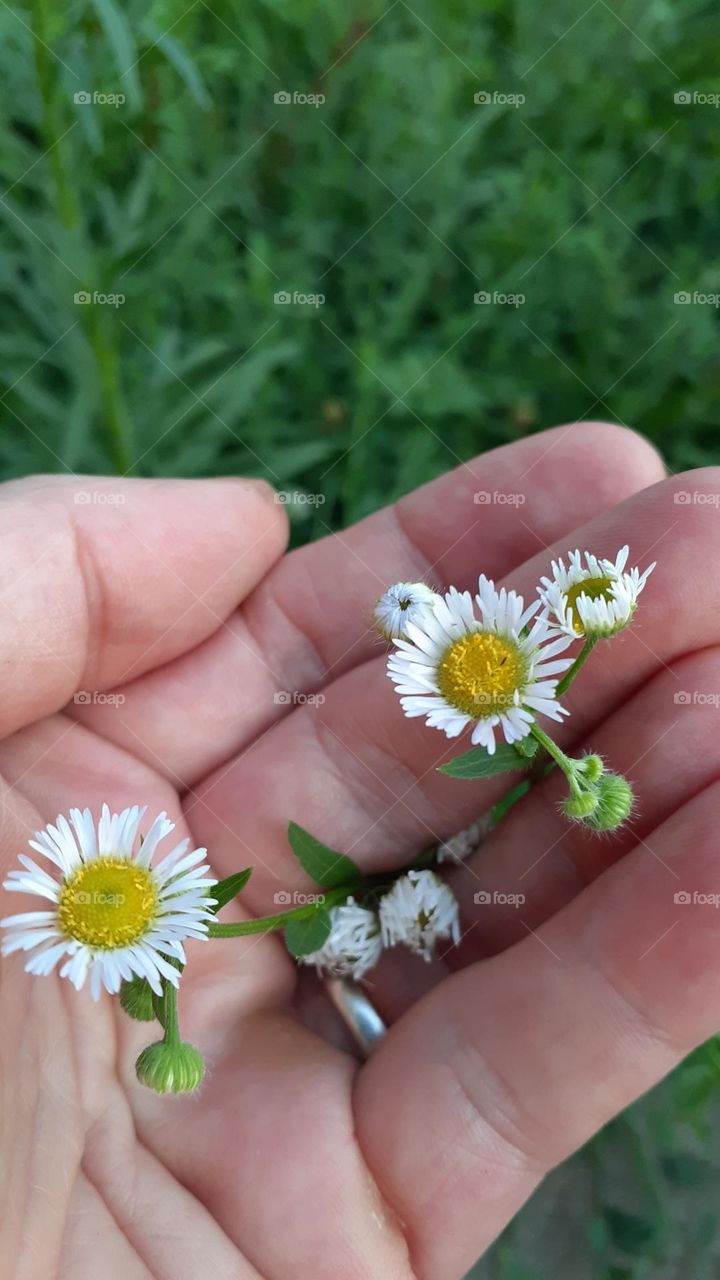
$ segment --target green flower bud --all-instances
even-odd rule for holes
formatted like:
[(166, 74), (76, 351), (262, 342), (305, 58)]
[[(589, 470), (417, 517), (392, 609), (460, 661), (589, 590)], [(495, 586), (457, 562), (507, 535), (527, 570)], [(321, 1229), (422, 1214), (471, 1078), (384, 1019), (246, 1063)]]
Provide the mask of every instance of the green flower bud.
[(604, 772), (604, 764), (600, 756), (593, 754), (589, 754), (584, 756), (580, 762), (582, 769), (584, 779), (590, 782), (596, 782), (600, 779)]
[(136, 1072), (138, 1080), (160, 1094), (191, 1092), (198, 1088), (204, 1076), (204, 1062), (202, 1056), (196, 1048), (187, 1042), (169, 1043), (162, 1041), (151, 1044), (142, 1050), (136, 1061)]
[(153, 994), (148, 982), (144, 978), (135, 977), (130, 980), (123, 981), (120, 990), (120, 1003), (125, 1012), (134, 1019), (142, 1021), (153, 1021), (156, 1016), (153, 1001)]
[(597, 806), (594, 812), (588, 820), (589, 825), (599, 831), (612, 831), (621, 826), (631, 815), (634, 803), (634, 796), (631, 785), (623, 776), (613, 773), (605, 773), (596, 785), (598, 798)]
[(576, 796), (572, 795), (567, 797), (562, 806), (565, 816), (572, 820), (585, 821), (592, 815), (597, 807), (598, 799), (596, 792), (588, 790), (583, 792)]

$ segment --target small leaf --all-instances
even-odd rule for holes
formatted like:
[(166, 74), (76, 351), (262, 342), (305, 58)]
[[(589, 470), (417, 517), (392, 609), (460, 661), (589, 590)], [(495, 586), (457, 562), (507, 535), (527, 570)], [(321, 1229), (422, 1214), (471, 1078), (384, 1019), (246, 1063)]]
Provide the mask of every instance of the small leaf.
[(330, 912), (325, 909), (320, 909), (303, 919), (299, 918), (290, 919), (285, 929), (285, 940), (288, 951), (295, 957), (300, 957), (318, 950), (323, 946), (330, 932), (331, 924)]
[(320, 842), (296, 823), (290, 822), (288, 828), (288, 837), (292, 850), (305, 871), (318, 884), (325, 888), (338, 888), (346, 886), (350, 889), (358, 887), (362, 880), (362, 873), (357, 865), (347, 856), (334, 850)]
[(514, 744), (513, 749), (522, 757), (529, 760), (535, 757), (539, 746), (538, 740), (532, 734), (528, 734), (525, 738)]
[(439, 771), (453, 777), (468, 779), (489, 777), (507, 771), (524, 770), (528, 765), (528, 760), (523, 758), (514, 747), (507, 744), (500, 744), (492, 756), (482, 747), (476, 747), (458, 756), (439, 768)]
[(216, 914), (242, 891), (248, 882), (252, 874), (253, 868), (251, 867), (234, 874), (220, 881), (212, 887), (211, 896), (216, 900), (216, 904), (212, 909)]

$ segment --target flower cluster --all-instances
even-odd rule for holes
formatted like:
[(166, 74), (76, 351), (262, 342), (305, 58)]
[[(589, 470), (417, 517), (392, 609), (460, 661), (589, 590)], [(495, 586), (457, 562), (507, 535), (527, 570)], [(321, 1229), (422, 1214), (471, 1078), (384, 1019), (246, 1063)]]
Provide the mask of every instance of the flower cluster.
[[(460, 863), (476, 849), (501, 814), (552, 766), (564, 773), (568, 790), (561, 807), (566, 818), (597, 832), (613, 832), (629, 818), (635, 805), (631, 784), (592, 752), (573, 759), (538, 724), (540, 718), (560, 723), (569, 713), (561, 698), (597, 642), (614, 636), (631, 622), (652, 569), (627, 568), (629, 550), (625, 546), (612, 560), (576, 550), (555, 561), (537, 588), (537, 596), (527, 608), (521, 595), (480, 576), (476, 595), (451, 587), (441, 594), (424, 583), (399, 582), (386, 591), (374, 609), (374, 623), (391, 647), (386, 667), (407, 717), (419, 717), (453, 741), (468, 729), (471, 749), (440, 767), (447, 773), (464, 779), (523, 769), (527, 778), (493, 809), (392, 876), (367, 876), (348, 856), (325, 845), (292, 821), (287, 840), (306, 875), (325, 891), (284, 914), (225, 923), (216, 914), (247, 885), (251, 867), (218, 881), (211, 876), (205, 848), (191, 849), (187, 837), (158, 859), (158, 847), (175, 828), (163, 812), (141, 833), (145, 809), (135, 806), (113, 814), (105, 804), (96, 823), (89, 809), (73, 808), (29, 841), (42, 864), (23, 852), (3, 888), (44, 899), (43, 908), (5, 917), (2, 954), (25, 953), (28, 973), (66, 977), (78, 991), (87, 983), (94, 1001), (105, 991), (135, 1020), (161, 1023), (163, 1038), (144, 1047), (135, 1064), (138, 1080), (160, 1093), (189, 1092), (200, 1086), (206, 1069), (200, 1052), (178, 1035), (177, 990), (189, 941), (281, 931), (290, 955), (324, 975), (357, 981), (375, 967), (386, 949), (401, 945), (428, 962), (439, 942), (460, 942), (459, 902), (435, 869), (445, 861)], [(575, 641), (583, 644), (575, 658), (567, 653)]]
[(559, 677), (573, 666), (573, 657), (562, 656), (579, 637), (590, 643), (614, 635), (632, 620), (640, 593), (655, 565), (641, 573), (636, 567), (626, 572), (629, 549), (626, 545), (613, 561), (575, 550), (569, 554), (569, 568), (562, 559), (552, 562), (552, 577), (543, 577), (537, 589), (537, 598), (525, 609), (523, 597), (480, 576), (476, 597), (452, 587), (444, 596), (433, 593), (427, 599), (425, 584), (402, 584), (389, 588), (376, 607), (376, 617), (385, 617), (399, 597), (412, 604), (393, 615), (393, 628), (385, 630), (395, 645), (388, 659), (388, 671), (407, 717), (424, 717), (427, 724), (454, 738), (471, 727), (471, 742), (494, 754), (498, 731), (510, 746), (528, 737), (539, 715), (557, 721), (569, 713), (558, 699)]
[(459, 911), (457, 902), (450, 888), (432, 871), (410, 869), (407, 873), (400, 875), (389, 890), (380, 897), (378, 912), (359, 905), (351, 896), (344, 905), (331, 909), (331, 928), (323, 947), (300, 957), (304, 963), (316, 965), (318, 972), (359, 979), (377, 964), (383, 949), (403, 944), (427, 961), (431, 960), (435, 943), (445, 939), (459, 942)]

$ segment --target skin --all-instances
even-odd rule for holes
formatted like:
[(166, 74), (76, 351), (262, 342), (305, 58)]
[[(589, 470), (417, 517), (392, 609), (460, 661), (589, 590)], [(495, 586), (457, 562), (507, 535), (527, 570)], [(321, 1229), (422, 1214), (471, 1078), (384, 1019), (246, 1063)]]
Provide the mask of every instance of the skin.
[[(716, 892), (720, 743), (711, 695), (720, 688), (719, 473), (667, 477), (648, 443), (620, 427), (585, 424), (556, 429), (478, 458), (348, 531), (285, 556), (284, 507), (256, 482), (32, 478), (0, 490), (1, 858), (6, 873), (33, 831), (73, 805), (165, 808), (223, 875), (253, 863), (254, 877), (225, 920), (274, 911), (276, 894), (312, 890), (288, 850), (284, 829), (291, 817), (371, 870), (394, 867), (484, 812), (510, 783), (507, 777), (469, 784), (436, 773), (436, 765), (466, 746), (405, 718), (384, 672), (384, 649), (368, 625), (373, 603), (388, 581), (417, 579), (472, 588), (480, 570), (531, 595), (551, 556), (578, 545), (609, 556), (628, 540), (633, 564), (658, 559), (631, 632), (597, 650), (566, 698), (573, 715), (560, 727), (547, 724), (567, 750), (597, 749), (633, 779), (639, 801), (635, 820), (611, 839), (570, 827), (558, 817), (559, 778), (538, 786), (464, 868), (449, 870), (462, 906), (464, 942), (427, 966), (402, 950), (385, 957), (368, 987), (391, 1029), (368, 1063), (358, 1062), (311, 973), (299, 975), (276, 936), (195, 944), (180, 990), (181, 1029), (206, 1055), (209, 1076), (197, 1096), (161, 1099), (135, 1082), (133, 1058), (157, 1033), (56, 977), (31, 978), (14, 955), (1, 968), (0, 1273), (22, 1280), (254, 1278), (312, 1280), (454, 1280), (487, 1247), (545, 1175), (718, 1027), (720, 939), (712, 907), (674, 903), (676, 891)], [(477, 891), (525, 894), (522, 907), (474, 902)], [(473, 502), (477, 491), (522, 494), (522, 504)], [(38, 905), (18, 894), (3, 894), (3, 915)], [(274, 697), (279, 691), (323, 694), (323, 702)], [(124, 702), (98, 701), (97, 692), (116, 690)]]

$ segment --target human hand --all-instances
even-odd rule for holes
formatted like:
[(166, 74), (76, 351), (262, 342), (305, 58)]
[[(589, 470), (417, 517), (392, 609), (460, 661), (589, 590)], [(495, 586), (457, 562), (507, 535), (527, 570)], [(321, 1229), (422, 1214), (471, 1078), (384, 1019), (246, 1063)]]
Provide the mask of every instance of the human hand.
[[(714, 580), (718, 479), (712, 471), (666, 480), (650, 446), (618, 428), (583, 425), (545, 433), (476, 460), (347, 532), (278, 560), (285, 537), (283, 510), (263, 488), (241, 482), (82, 481), (92, 501), (78, 504), (76, 482), (44, 478), (5, 486), (0, 514), (4, 549), (0, 628), (6, 673), (0, 717), (4, 818), (0, 842), (5, 870), (35, 829), (75, 804), (165, 808), (195, 843), (206, 844), (217, 875), (256, 865), (235, 918), (277, 910), (275, 895), (310, 891), (286, 845), (290, 817), (371, 870), (402, 865), (420, 848), (468, 823), (506, 789), (502, 778), (467, 785), (435, 772), (449, 746), (442, 737), (404, 718), (386, 680), (384, 658), (369, 624), (373, 602), (390, 580), (422, 577), (472, 587), (479, 571), (531, 591), (553, 555), (579, 544), (608, 556), (629, 540), (635, 561), (659, 560), (636, 626), (594, 658), (565, 699), (574, 713), (558, 734), (563, 745), (589, 743), (631, 777), (639, 797), (638, 819), (606, 842), (567, 827), (556, 811), (552, 777), (511, 813), (468, 866), (453, 873), (467, 931), (460, 954), (423, 967), (410, 957), (390, 954), (374, 974), (372, 998), (392, 1026), (363, 1067), (343, 1046), (328, 1010), (305, 987), (277, 937), (235, 939), (192, 948), (180, 995), (183, 1033), (204, 1051), (210, 1072), (199, 1095), (161, 1099), (136, 1084), (131, 1063), (149, 1034), (106, 997), (98, 1007), (58, 978), (31, 979), (16, 956), (2, 965), (4, 1265), (19, 1280), (57, 1276), (267, 1277), (453, 1280), (492, 1241), (543, 1175), (714, 1030), (718, 942), (712, 910), (674, 903), (676, 891), (713, 892), (717, 757), (712, 700), (674, 701), (677, 692), (717, 690), (720, 591)], [(476, 890), (525, 894), (524, 908), (474, 904)], [(474, 502), (476, 492), (523, 495), (523, 505)]]

